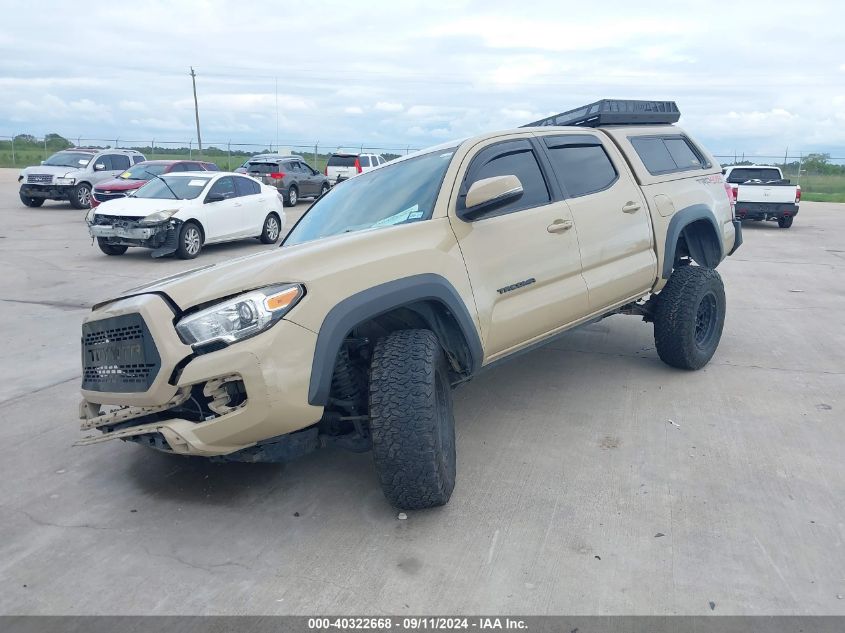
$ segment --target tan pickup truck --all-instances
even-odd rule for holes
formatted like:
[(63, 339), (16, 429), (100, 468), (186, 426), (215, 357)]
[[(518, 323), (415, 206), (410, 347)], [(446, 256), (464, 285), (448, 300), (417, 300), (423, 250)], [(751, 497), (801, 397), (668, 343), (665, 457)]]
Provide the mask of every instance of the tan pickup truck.
[(673, 122), (680, 116), (673, 102), (602, 101), (517, 129), (487, 134), (418, 152), (343, 182), (319, 199), (294, 227), (278, 249), (170, 277), (95, 306), (82, 325), (82, 428), (93, 433), (77, 444), (91, 444), (117, 438), (178, 454), (251, 462), (288, 460), (326, 444), (373, 452), (376, 471), (388, 501), (401, 509), (416, 509), (447, 503), (455, 485), (456, 461), (451, 389), (497, 362), (547, 341), (567, 330), (617, 313), (636, 315), (653, 324), (657, 355), (670, 366), (690, 370), (706, 365), (719, 344), (726, 310), (724, 287), (715, 267), (741, 244), (741, 232), (717, 161)]

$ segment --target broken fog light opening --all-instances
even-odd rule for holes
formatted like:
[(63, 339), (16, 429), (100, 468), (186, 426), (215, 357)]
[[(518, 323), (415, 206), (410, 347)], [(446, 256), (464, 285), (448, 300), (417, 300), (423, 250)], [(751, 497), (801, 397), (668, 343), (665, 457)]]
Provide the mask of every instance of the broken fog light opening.
[(194, 346), (197, 351), (210, 351), (232, 343), (252, 336), (271, 327), (293, 308), (304, 294), (304, 287), (294, 284), (286, 284), (251, 291), (184, 317), (176, 325), (177, 332), (183, 341)]

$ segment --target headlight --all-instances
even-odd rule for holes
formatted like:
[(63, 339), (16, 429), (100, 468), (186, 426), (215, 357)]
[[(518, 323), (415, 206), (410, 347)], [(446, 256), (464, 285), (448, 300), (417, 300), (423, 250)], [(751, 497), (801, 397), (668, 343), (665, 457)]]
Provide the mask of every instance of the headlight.
[(75, 178), (71, 177), (57, 177), (55, 182), (59, 185), (73, 185), (75, 182)]
[(183, 342), (197, 346), (219, 341), (228, 344), (247, 338), (269, 328), (281, 319), (299, 300), (304, 294), (304, 289), (301, 285), (287, 284), (260, 289), (248, 292), (185, 317), (177, 323), (176, 329)]
[(179, 209), (173, 209), (169, 210), (164, 210), (155, 212), (143, 218), (141, 221), (142, 224), (153, 224), (162, 222), (167, 220), (173, 215), (179, 211)]

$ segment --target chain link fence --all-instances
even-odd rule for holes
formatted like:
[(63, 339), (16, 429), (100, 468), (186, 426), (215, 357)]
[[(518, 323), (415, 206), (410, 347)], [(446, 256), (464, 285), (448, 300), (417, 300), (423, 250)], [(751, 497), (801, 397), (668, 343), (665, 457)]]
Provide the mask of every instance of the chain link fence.
[(140, 151), (148, 160), (163, 159), (202, 159), (214, 162), (223, 170), (231, 170), (240, 166), (251, 156), (261, 153), (295, 154), (303, 157), (317, 169), (322, 171), (330, 154), (338, 150), (354, 152), (382, 154), (387, 159), (407, 154), (418, 149), (409, 145), (405, 146), (358, 142), (339, 144), (330, 144), (317, 141), (310, 143), (300, 141), (258, 142), (233, 142), (229, 140), (204, 142), (201, 152), (194, 139), (182, 140), (113, 138), (109, 139), (80, 136), (65, 137), (58, 135), (48, 135), (42, 138), (22, 134), (14, 136), (0, 136), (0, 167), (24, 167), (38, 164), (57, 151), (71, 147), (120, 148)]

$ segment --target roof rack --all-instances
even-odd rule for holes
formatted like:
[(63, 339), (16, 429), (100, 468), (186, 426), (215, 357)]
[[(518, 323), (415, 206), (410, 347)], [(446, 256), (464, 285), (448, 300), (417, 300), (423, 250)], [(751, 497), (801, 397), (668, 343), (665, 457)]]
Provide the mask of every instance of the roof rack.
[(521, 126), (522, 127), (555, 126), (575, 126), (596, 127), (607, 125), (670, 124), (677, 122), (681, 116), (675, 101), (654, 101), (603, 99), (596, 102)]

